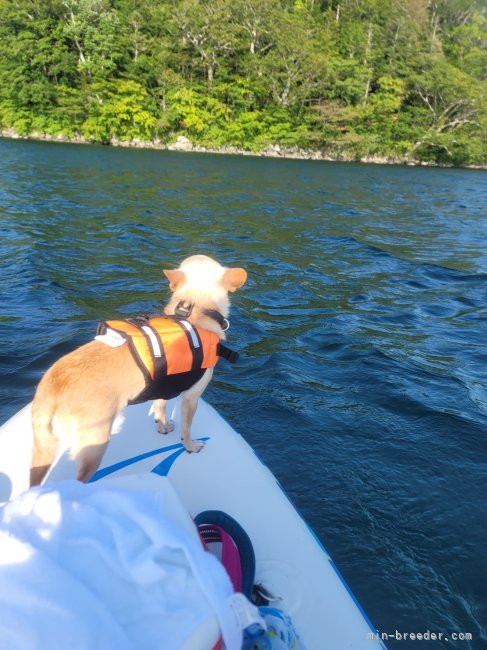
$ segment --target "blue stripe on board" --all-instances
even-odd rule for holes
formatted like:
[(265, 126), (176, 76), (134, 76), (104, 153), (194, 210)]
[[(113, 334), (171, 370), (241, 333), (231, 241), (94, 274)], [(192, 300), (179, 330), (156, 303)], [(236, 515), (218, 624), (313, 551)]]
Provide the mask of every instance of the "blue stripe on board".
[(185, 451), (184, 446), (182, 448), (174, 452), (169, 456), (165, 458), (162, 462), (152, 469), (151, 472), (156, 474), (160, 476), (167, 476), (175, 460)]
[[(166, 476), (175, 460), (186, 450), (181, 442), (161, 448), (130, 458), (97, 471), (89, 481), (91, 483), (99, 480), (122, 469), (138, 462), (171, 450), (178, 450), (165, 459), (151, 471), (161, 476)], [(210, 437), (204, 437), (196, 440), (206, 442)]]
[[(172, 454), (164, 459), (161, 463), (151, 470), (152, 472), (157, 474), (160, 476), (167, 476), (174, 462), (186, 449), (181, 444), (181, 449), (177, 450)], [(203, 437), (196, 440), (206, 442), (210, 437)]]
[(90, 480), (89, 482), (94, 482), (103, 478), (117, 471), (140, 461), (165, 452), (167, 451), (184, 448), (180, 442), (179, 443), (161, 448), (130, 458), (97, 471)]

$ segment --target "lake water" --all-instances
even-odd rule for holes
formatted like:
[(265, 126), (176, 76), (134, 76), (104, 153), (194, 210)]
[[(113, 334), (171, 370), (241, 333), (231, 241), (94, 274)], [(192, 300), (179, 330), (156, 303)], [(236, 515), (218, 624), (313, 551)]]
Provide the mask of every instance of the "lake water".
[[(429, 642), (428, 646), (478, 650), (487, 647), (486, 451), (487, 399), (487, 174), (481, 171), (375, 166), (163, 152), (0, 140), (0, 419), (1, 423), (31, 399), (40, 374), (58, 357), (94, 336), (97, 320), (153, 310), (169, 295), (162, 269), (175, 267), (187, 255), (206, 252), (227, 265), (243, 265), (249, 272), (248, 284), (234, 295), (229, 342), (242, 356), (236, 368), (221, 363), (205, 396), (262, 456), (322, 541), (379, 632), (414, 632), (471, 633), (474, 641)], [(390, 641), (389, 648), (417, 648), (421, 643)]]

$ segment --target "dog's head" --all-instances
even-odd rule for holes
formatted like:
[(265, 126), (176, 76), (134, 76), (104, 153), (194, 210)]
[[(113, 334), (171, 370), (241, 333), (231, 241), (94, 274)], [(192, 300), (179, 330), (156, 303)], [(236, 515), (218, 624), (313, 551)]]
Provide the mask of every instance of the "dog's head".
[(169, 281), (170, 288), (173, 293), (173, 301), (187, 301), (202, 307), (216, 308), (224, 317), (228, 315), (229, 305), (228, 292), (234, 292), (244, 284), (247, 278), (247, 272), (242, 268), (227, 268), (222, 266), (210, 257), (203, 255), (195, 255), (185, 259), (178, 269), (163, 271)]

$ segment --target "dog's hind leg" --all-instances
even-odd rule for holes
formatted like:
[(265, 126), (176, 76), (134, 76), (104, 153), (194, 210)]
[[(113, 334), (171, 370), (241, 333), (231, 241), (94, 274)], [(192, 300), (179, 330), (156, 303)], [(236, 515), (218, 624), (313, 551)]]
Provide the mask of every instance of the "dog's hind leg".
[(40, 485), (45, 477), (56, 457), (58, 446), (58, 442), (53, 432), (51, 417), (43, 415), (39, 416), (34, 411), (32, 420), (33, 428), (33, 445), (30, 472), (30, 486)]
[(110, 418), (99, 420), (88, 425), (84, 424), (80, 433), (76, 447), (71, 449), (71, 457), (77, 461), (78, 465), (78, 469), (77, 480), (87, 483), (99, 467), (109, 441), (115, 413)]
[(99, 466), (108, 444), (108, 440), (104, 443), (94, 445), (90, 445), (83, 448), (77, 453), (76, 458), (79, 466), (78, 469), (77, 480), (86, 483), (92, 478)]
[(172, 432), (174, 429), (174, 421), (172, 420), (167, 421), (166, 408), (167, 402), (163, 399), (158, 399), (153, 402), (151, 411), (154, 415), (157, 431), (161, 434), (166, 434)]

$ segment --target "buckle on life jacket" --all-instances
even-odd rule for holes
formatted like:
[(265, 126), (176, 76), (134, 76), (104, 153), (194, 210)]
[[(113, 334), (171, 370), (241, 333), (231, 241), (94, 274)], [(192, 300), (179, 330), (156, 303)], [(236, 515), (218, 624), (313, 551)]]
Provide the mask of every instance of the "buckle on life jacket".
[(194, 307), (194, 303), (184, 302), (186, 301), (180, 301), (177, 305), (175, 309), (175, 316), (186, 320), (192, 313)]

